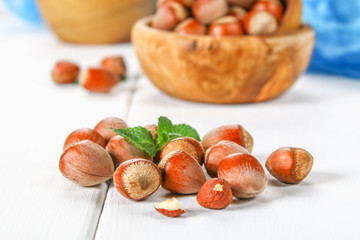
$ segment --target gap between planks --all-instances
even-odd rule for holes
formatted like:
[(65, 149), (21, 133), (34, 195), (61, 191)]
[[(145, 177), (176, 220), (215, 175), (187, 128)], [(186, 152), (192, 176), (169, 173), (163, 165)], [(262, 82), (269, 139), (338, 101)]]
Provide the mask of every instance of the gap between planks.
[[(132, 102), (133, 102), (133, 96), (134, 96), (137, 89), (137, 84), (140, 79), (142, 76), (142, 74), (141, 73), (137, 73), (132, 76), (129, 77), (129, 81), (133, 81), (133, 84), (130, 90), (130, 95), (127, 102), (125, 113), (123, 117), (125, 121), (128, 121), (128, 118)], [(100, 213), (97, 220), (96, 225), (96, 226), (92, 239), (95, 240), (100, 220), (101, 219), (104, 207), (107, 197), (111, 182), (111, 180), (109, 180), (106, 182), (107, 186), (105, 196), (102, 203)]]

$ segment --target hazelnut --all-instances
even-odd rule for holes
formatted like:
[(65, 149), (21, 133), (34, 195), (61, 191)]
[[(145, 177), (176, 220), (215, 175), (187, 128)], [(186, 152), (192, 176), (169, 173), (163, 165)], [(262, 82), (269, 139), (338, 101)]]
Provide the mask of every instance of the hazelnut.
[(184, 213), (185, 213), (184, 207), (182, 205), (175, 197), (172, 198), (167, 200), (160, 203), (154, 203), (154, 208), (160, 213), (168, 217), (177, 217)]
[(160, 163), (159, 167), (163, 174), (163, 180), (162, 187), (167, 190), (176, 193), (184, 194), (188, 194), (197, 193), (205, 182), (206, 178), (202, 169), (199, 163), (192, 156), (187, 153), (183, 151), (179, 150), (170, 153), (163, 158)]
[(218, 37), (223, 36), (232, 36), (243, 35), (243, 32), (241, 23), (236, 17), (232, 16), (226, 16), (218, 19), (212, 22), (209, 27), (208, 34), (209, 35)]
[(93, 142), (88, 140), (84, 140), (73, 145), (68, 148), (61, 156), (59, 164), (59, 168), (62, 174), (67, 178), (73, 182), (79, 185), (84, 186), (91, 186), (96, 185), (105, 181), (112, 178), (114, 171), (114, 166), (110, 156), (101, 146)]
[(120, 56), (110, 56), (112, 57), (108, 57), (102, 60), (101, 65), (103, 67), (111, 71), (119, 78), (124, 77), (126, 74), (126, 66), (124, 61), (122, 57)]
[(182, 35), (205, 35), (207, 30), (206, 27), (199, 22), (193, 18), (188, 18), (182, 22), (176, 27), (174, 31), (179, 34)]
[(256, 196), (263, 192), (267, 184), (267, 178), (265, 174), (264, 170), (260, 163), (254, 157), (249, 154), (236, 153), (228, 156), (223, 159), (220, 163), (218, 169), (218, 174), (219, 178), (225, 179), (230, 185), (234, 196), (238, 198), (251, 198)]
[(163, 148), (160, 155), (160, 160), (169, 153), (174, 151), (181, 150), (185, 151), (187, 153), (197, 160), (200, 165), (202, 164), (202, 158), (204, 151), (202, 145), (196, 140), (192, 138), (188, 137), (181, 137), (183, 138), (179, 138), (169, 141)]
[(251, 7), (257, 0), (228, 0), (228, 3), (231, 5), (237, 6), (245, 8), (247, 8), (247, 9)]
[[(150, 125), (145, 125), (147, 126), (143, 127), (151, 133), (152, 136), (153, 134), (154, 143), (156, 146), (156, 142), (158, 137), (157, 125), (155, 124), (148, 124)], [(161, 151), (157, 151), (154, 157), (153, 156), (153, 161), (155, 164), (159, 164), (160, 160), (160, 157)]]
[(154, 124), (150, 124), (143, 127), (146, 129), (152, 134), (153, 138), (155, 144), (158, 137), (158, 126)]
[(283, 147), (273, 152), (268, 158), (265, 165), (270, 174), (277, 179), (282, 182), (291, 184), (295, 184), (300, 182), (308, 175), (312, 168), (313, 162), (313, 158), (311, 154), (305, 150), (300, 148), (288, 147)]
[(195, 1), (196, 0), (158, 0), (157, 3), (157, 7), (163, 6), (165, 4), (169, 2), (175, 2), (179, 3), (185, 7), (191, 7)]
[(228, 10), (228, 4), (226, 0), (198, 0), (193, 4), (192, 11), (192, 12), (195, 18), (201, 22), (201, 23), (206, 24), (210, 23), (216, 19), (227, 14)]
[(250, 11), (245, 17), (243, 21), (244, 25), (244, 28), (247, 34), (254, 35), (260, 35), (271, 34), (277, 31), (278, 27), (278, 24), (276, 18), (271, 13), (264, 11)]
[(253, 146), (253, 139), (251, 135), (240, 125), (234, 124), (228, 124), (230, 125), (226, 125), (218, 127), (212, 130), (206, 134), (203, 138), (201, 142), (203, 147), (204, 147), (205, 151), (212, 146), (219, 142), (223, 140), (227, 140), (232, 141), (244, 147), (247, 151), (251, 153)]
[(158, 8), (152, 21), (152, 27), (163, 30), (173, 30), (177, 25), (188, 17), (188, 13), (184, 6), (183, 6), (177, 2), (175, 2), (171, 1), (171, 2), (166, 3)]
[(228, 15), (236, 17), (239, 21), (243, 21), (243, 20), (247, 14), (248, 13), (245, 9), (241, 7), (234, 6), (229, 9)]
[(146, 198), (155, 192), (159, 187), (161, 183), (161, 175), (159, 170), (157, 166), (152, 162), (148, 160), (139, 158), (127, 161), (121, 164), (116, 170), (113, 179), (115, 187), (123, 196), (129, 199), (138, 201)]
[(52, 78), (53, 81), (60, 84), (65, 84), (74, 83), (76, 80), (79, 74), (80, 69), (79, 69), (78, 65), (75, 64), (70, 62), (62, 61), (57, 63), (56, 64), (51, 74)]
[(204, 149), (201, 143), (195, 139), (190, 137), (183, 137), (183, 138), (191, 143), (195, 148), (197, 152), (197, 156), (199, 157), (200, 160), (199, 161), (200, 166), (202, 164), (202, 160), (204, 153)]
[(263, 0), (255, 3), (251, 9), (251, 11), (256, 12), (265, 11), (272, 14), (276, 19), (279, 22), (281, 20), (283, 13), (283, 9), (282, 5), (279, 1), (273, 0)]
[(108, 92), (115, 86), (120, 82), (113, 72), (105, 68), (97, 68), (91, 67), (93, 68), (88, 68), (85, 77), (80, 79), (80, 82), (83, 87), (88, 90), (94, 92), (100, 93), (104, 93)]
[(70, 146), (84, 140), (89, 140), (98, 144), (102, 147), (105, 148), (106, 144), (106, 142), (104, 138), (97, 132), (96, 131), (89, 128), (81, 128), (79, 129), (78, 129), (69, 134), (65, 141), (63, 148), (63, 150), (65, 150)]
[(107, 142), (113, 137), (117, 135), (114, 131), (109, 128), (111, 127), (115, 129), (121, 129), (128, 128), (128, 126), (125, 121), (119, 118), (115, 117), (109, 117), (102, 120), (95, 126), (94, 130), (100, 134), (105, 140)]
[(231, 204), (233, 200), (233, 196), (229, 183), (228, 183), (223, 179), (217, 178), (213, 178), (204, 183), (197, 195), (197, 202), (202, 206), (206, 208), (215, 209), (223, 209), (230, 205)]
[[(155, 145), (158, 137), (158, 126), (154, 124), (150, 124), (143, 127), (146, 129), (152, 134)], [(160, 157), (161, 151), (157, 151), (155, 156), (153, 158), (153, 162), (157, 164), (160, 162)]]
[(147, 160), (152, 161), (152, 157), (150, 156), (144, 151), (135, 146), (135, 145), (123, 137), (122, 137), (118, 135), (113, 137), (112, 137), (106, 146), (106, 149), (112, 158), (116, 169), (121, 163), (122, 163), (129, 160), (137, 158), (142, 158)]
[(244, 148), (238, 144), (234, 142), (226, 140), (224, 140), (219, 142), (211, 147), (205, 152), (204, 163), (207, 173), (212, 177), (217, 177), (217, 175), (218, 167), (221, 161), (227, 156), (234, 153), (244, 153), (249, 154), (249, 152)]

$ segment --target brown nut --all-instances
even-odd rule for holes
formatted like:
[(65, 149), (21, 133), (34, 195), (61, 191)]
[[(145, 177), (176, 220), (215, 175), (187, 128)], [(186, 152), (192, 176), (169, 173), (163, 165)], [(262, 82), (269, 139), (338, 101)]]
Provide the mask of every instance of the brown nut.
[(52, 78), (53, 81), (60, 84), (65, 84), (74, 83), (76, 80), (79, 74), (80, 69), (79, 69), (78, 65), (75, 64), (70, 62), (62, 61), (57, 63), (56, 64), (51, 74)]
[(218, 167), (221, 161), (227, 156), (234, 153), (244, 153), (249, 154), (249, 153), (245, 148), (234, 142), (226, 140), (224, 140), (219, 142), (211, 147), (205, 152), (204, 163), (207, 173), (212, 177), (217, 177), (217, 175)]
[(62, 174), (67, 178), (73, 182), (79, 185), (84, 186), (91, 186), (96, 185), (105, 181), (112, 178), (114, 171), (114, 166), (110, 156), (103, 147), (93, 142), (88, 140), (84, 140), (73, 145), (68, 148), (61, 156), (59, 164), (59, 168)]
[(209, 180), (201, 187), (201, 188), (197, 195), (197, 202), (202, 206), (206, 208), (215, 209), (223, 209), (230, 205), (231, 204), (233, 200), (233, 196), (229, 183), (228, 183), (223, 179), (218, 178), (214, 178)]
[(146, 129), (152, 134), (153, 138), (155, 144), (158, 137), (158, 126), (155, 124), (150, 124), (143, 127)]
[(92, 92), (103, 93), (107, 93), (119, 83), (119, 80), (112, 71), (102, 67), (90, 67), (92, 68), (88, 68), (86, 73), (83, 78), (80, 78), (80, 84), (87, 90)]
[(100, 134), (105, 140), (107, 142), (113, 137), (117, 135), (114, 131), (109, 128), (111, 127), (115, 129), (121, 129), (128, 128), (128, 126), (125, 121), (119, 118), (115, 117), (109, 117), (102, 120), (95, 126), (94, 130)]
[(294, 184), (301, 182), (308, 175), (312, 168), (313, 164), (313, 158), (311, 154), (305, 150), (300, 148), (287, 147), (283, 147), (273, 152), (268, 158), (265, 165), (270, 174), (280, 181), (285, 183)]
[[(146, 129), (152, 134), (154, 143), (156, 144), (156, 143), (158, 136), (158, 126), (155, 124), (150, 124), (143, 127)], [(160, 162), (160, 157), (161, 151), (157, 151), (155, 156), (153, 157), (153, 161), (156, 165), (157, 164)]]
[(251, 198), (256, 196), (263, 192), (267, 184), (267, 178), (263, 168), (259, 162), (255, 158), (249, 154), (236, 153), (228, 156), (223, 159), (220, 163), (218, 169), (218, 174), (219, 178), (225, 179), (230, 185), (234, 196), (238, 198)]
[(230, 125), (226, 125), (218, 127), (212, 130), (206, 134), (203, 138), (201, 142), (203, 147), (204, 147), (205, 151), (212, 146), (219, 142), (223, 140), (227, 140), (232, 141), (244, 147), (247, 151), (251, 153), (253, 146), (253, 139), (251, 135), (240, 125), (234, 124), (228, 124)]
[(152, 20), (152, 27), (163, 30), (173, 30), (177, 25), (188, 17), (188, 13), (184, 6), (183, 6), (177, 2), (172, 2), (172, 1), (160, 6), (157, 10)]
[(196, 0), (158, 0), (157, 2), (157, 6), (158, 8), (169, 2), (175, 2), (179, 3), (185, 7), (191, 7), (195, 1)]
[(228, 10), (228, 4), (226, 0), (198, 0), (193, 4), (192, 11), (192, 12), (195, 18), (200, 22), (204, 24), (208, 24), (215, 20), (216, 19), (227, 14)]
[(154, 203), (154, 208), (160, 213), (168, 217), (177, 217), (181, 215), (186, 212), (184, 209), (184, 208), (180, 202), (174, 197), (172, 198), (167, 200), (160, 203)]
[(229, 4), (232, 5), (241, 7), (249, 9), (257, 0), (228, 0)]
[(150, 156), (144, 151), (135, 146), (135, 145), (126, 139), (122, 137), (117, 135), (117, 136), (112, 137), (106, 146), (106, 149), (112, 158), (116, 169), (121, 163), (122, 163), (129, 160), (137, 158), (142, 158), (147, 160), (152, 161), (152, 157)]
[(124, 60), (121, 56), (110, 56), (112, 57), (107, 57), (101, 61), (101, 66), (111, 71), (119, 78), (124, 77), (126, 74), (126, 66)]
[(163, 174), (163, 182), (162, 187), (167, 190), (176, 193), (184, 194), (188, 194), (197, 193), (205, 182), (206, 178), (202, 169), (200, 165), (192, 156), (185, 152), (180, 150), (172, 152), (165, 156), (160, 162), (159, 167)]
[(260, 35), (271, 34), (276, 32), (278, 28), (278, 24), (276, 19), (273, 14), (270, 13), (266, 11), (250, 11), (245, 17), (243, 21), (245, 32), (250, 35)]
[(148, 160), (138, 158), (140, 159), (133, 159), (125, 162), (120, 165), (115, 172), (113, 180), (116, 189), (125, 197), (132, 200), (142, 200), (146, 198), (155, 192), (159, 187), (161, 183), (161, 175), (159, 170), (157, 166), (152, 162)]
[(174, 31), (179, 34), (182, 35), (205, 35), (207, 30), (205, 26), (193, 18), (188, 18), (182, 22), (176, 27)]
[(247, 14), (248, 13), (245, 9), (241, 7), (234, 6), (229, 9), (228, 15), (236, 17), (239, 21), (243, 21), (243, 20)]
[(241, 23), (236, 17), (232, 16), (226, 16), (218, 19), (212, 22), (209, 26), (208, 35), (217, 37), (226, 36), (234, 36), (243, 35), (243, 32)]
[(200, 165), (202, 164), (202, 157), (204, 153), (204, 150), (201, 144), (195, 139), (188, 137), (182, 137), (170, 141), (164, 146), (161, 152), (160, 157), (160, 161), (165, 156), (171, 152), (179, 150), (183, 150), (197, 160)]
[(256, 12), (265, 11), (272, 14), (276, 19), (279, 22), (281, 20), (283, 13), (283, 9), (282, 5), (279, 1), (275, 0), (263, 0), (256, 2), (253, 6), (251, 10), (252, 11)]
[(66, 150), (68, 147), (77, 143), (84, 140), (89, 140), (94, 142), (98, 144), (102, 147), (105, 148), (106, 144), (106, 142), (104, 138), (97, 132), (96, 131), (89, 128), (81, 128), (74, 131), (70, 134), (68, 136), (65, 141), (63, 148), (63, 150)]

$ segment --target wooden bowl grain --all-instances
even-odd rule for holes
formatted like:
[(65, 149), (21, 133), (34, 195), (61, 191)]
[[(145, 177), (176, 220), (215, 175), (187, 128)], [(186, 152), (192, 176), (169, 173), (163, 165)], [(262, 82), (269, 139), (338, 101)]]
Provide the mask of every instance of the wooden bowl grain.
[(299, 28), (301, 24), (302, 6), (302, 1), (300, 0), (283, 0), (286, 6), (285, 11), (280, 23), (279, 27), (278, 32), (281, 33), (287, 32)]
[(172, 32), (159, 30), (150, 27), (151, 17), (146, 17), (135, 24), (132, 31), (132, 40), (140, 63), (146, 75), (158, 88), (167, 94), (177, 98), (198, 102), (215, 103), (245, 103), (265, 101), (277, 97), (289, 88), (308, 66), (314, 46), (314, 31), (309, 25), (302, 25), (296, 30), (269, 36), (214, 37), (210, 36), (180, 35)]
[(105, 44), (129, 41), (131, 28), (134, 23), (139, 19), (154, 13), (156, 0), (60, 0), (37, 0), (40, 11), (44, 19), (47, 23), (57, 35), (61, 39), (67, 42), (86, 44)]

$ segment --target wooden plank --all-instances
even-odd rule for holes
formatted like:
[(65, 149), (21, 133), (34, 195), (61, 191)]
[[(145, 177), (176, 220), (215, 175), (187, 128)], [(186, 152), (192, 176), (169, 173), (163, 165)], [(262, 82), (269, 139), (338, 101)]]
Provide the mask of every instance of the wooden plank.
[(360, 162), (356, 159), (360, 133), (360, 94), (360, 82), (346, 79), (325, 77), (313, 75), (307, 75), (302, 77), (292, 89), (277, 99), (265, 103), (238, 105), (214, 105), (184, 102), (164, 95), (144, 78), (139, 83), (133, 99), (128, 121), (131, 126), (155, 123), (159, 115), (166, 115), (176, 123), (188, 123), (197, 129), (201, 136), (214, 127), (229, 123), (240, 123), (253, 135), (255, 142), (253, 154), (263, 165), (269, 153), (283, 146), (296, 146), (305, 148), (313, 154), (315, 159), (313, 170), (305, 181), (297, 185), (285, 185), (277, 182), (268, 174), (269, 183), (265, 191), (256, 198), (247, 200), (236, 200), (227, 209), (219, 211), (204, 209), (197, 204), (194, 196), (177, 196), (188, 212), (178, 219), (165, 218), (153, 209), (153, 202), (164, 200), (174, 195), (161, 189), (148, 199), (138, 202), (128, 200), (121, 196), (111, 184), (99, 224), (96, 239), (158, 239), (162, 238), (181, 239), (228, 239), (236, 237), (262, 239), (287, 239), (289, 235), (293, 239), (322, 239), (355, 238), (359, 233), (358, 224), (360, 220), (359, 193), (357, 189), (360, 182)]
[[(107, 183), (92, 187), (79, 187), (63, 177), (58, 169), (58, 164), (65, 138), (72, 131), (81, 127), (94, 127), (100, 119), (110, 116), (126, 117), (131, 93), (134, 86), (134, 76), (137, 72), (138, 67), (129, 44), (105, 46), (84, 46), (61, 43), (47, 31), (36, 29), (25, 31), (23, 26), (14, 24), (13, 32), (3, 28), (0, 31), (8, 33), (1, 36), (0, 53), (1, 76), (2, 86), (0, 90), (1, 116), (1, 122), (0, 127), (2, 156), (0, 160), (1, 167), (0, 182), (1, 193), (0, 202), (1, 209), (0, 218), (0, 239), (93, 239), (108, 187)], [(56, 60), (63, 59), (68, 59), (79, 63), (83, 69), (91, 65), (97, 65), (104, 56), (111, 55), (120, 53), (128, 55), (128, 62), (131, 79), (119, 85), (109, 94), (101, 94), (89, 93), (77, 85), (57, 86), (50, 79), (50, 70)]]

